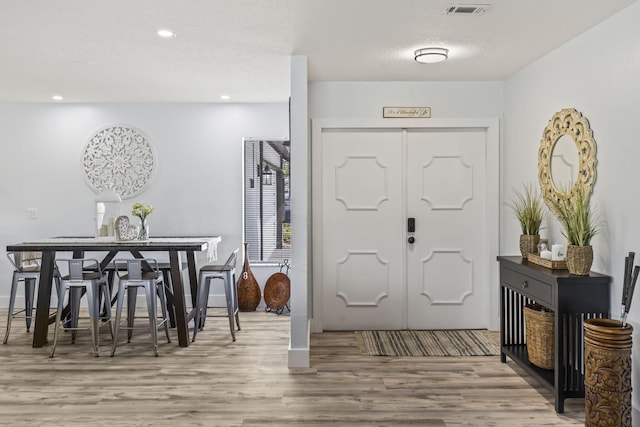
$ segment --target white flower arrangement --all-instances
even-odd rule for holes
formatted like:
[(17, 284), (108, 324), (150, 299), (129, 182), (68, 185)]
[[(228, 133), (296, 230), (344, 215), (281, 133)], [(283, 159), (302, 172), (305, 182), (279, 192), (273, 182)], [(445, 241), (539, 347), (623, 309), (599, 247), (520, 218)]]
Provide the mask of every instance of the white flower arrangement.
[(133, 204), (132, 209), (132, 215), (139, 217), (142, 222), (144, 222), (147, 216), (154, 211), (154, 207), (151, 205), (146, 205), (138, 202), (138, 203)]

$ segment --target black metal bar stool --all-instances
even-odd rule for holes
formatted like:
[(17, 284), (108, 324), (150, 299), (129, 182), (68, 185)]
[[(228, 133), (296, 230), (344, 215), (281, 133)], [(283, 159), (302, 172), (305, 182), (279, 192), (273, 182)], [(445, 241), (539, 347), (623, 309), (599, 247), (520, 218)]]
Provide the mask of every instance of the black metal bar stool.
[(207, 316), (207, 308), (216, 308), (208, 304), (211, 279), (222, 279), (224, 283), (225, 296), (226, 300), (227, 315), (209, 316), (212, 317), (228, 317), (230, 330), (233, 341), (235, 341), (235, 337), (234, 318), (238, 330), (240, 330), (239, 315), (235, 271), (237, 256), (239, 249), (237, 248), (232, 253), (227, 260), (224, 265), (206, 265), (201, 268), (199, 273), (198, 288), (195, 311), (194, 324), (194, 331), (192, 341), (195, 341), (198, 331), (204, 327), (204, 321)]
[[(86, 291), (93, 351), (95, 356), (99, 357), (99, 329), (103, 326), (108, 326), (113, 340), (114, 333), (111, 318), (110, 292), (107, 277), (100, 268), (99, 262), (95, 259), (61, 259), (55, 260), (57, 271), (68, 271), (67, 275), (61, 277), (58, 287), (58, 301), (55, 324), (53, 345), (49, 356), (54, 357), (62, 321), (62, 316), (66, 291), (69, 291), (70, 320), (66, 323), (65, 330), (72, 330), (72, 343), (75, 342), (76, 334), (79, 329), (85, 329), (79, 327), (80, 311), (80, 300)], [(103, 297), (105, 314), (100, 316), (101, 294)]]
[[(167, 301), (167, 311), (169, 319), (169, 324), (172, 329), (176, 326), (175, 313), (172, 303), (171, 296), (173, 292), (173, 288), (171, 280), (171, 276), (170, 272), (171, 268), (169, 262), (160, 261), (158, 263), (158, 268), (162, 273), (164, 280), (165, 290)], [(112, 292), (112, 305), (116, 303), (117, 293), (113, 292), (115, 280), (115, 264), (112, 262), (105, 267), (104, 271), (108, 273), (109, 277), (110, 288)], [(183, 262), (181, 266), (183, 271), (188, 269), (187, 263)]]
[[(127, 319), (128, 343), (132, 339), (136, 307), (137, 290), (142, 287), (145, 291), (147, 310), (154, 355), (158, 357), (158, 348), (157, 331), (160, 326), (164, 326), (167, 341), (170, 343), (165, 287), (162, 273), (159, 269), (156, 259), (144, 258), (146, 259), (128, 259), (114, 260), (115, 271), (118, 277), (118, 288), (114, 339), (111, 356), (115, 355), (118, 342), (118, 337), (121, 326), (121, 317), (124, 303), (125, 291), (127, 295)], [(161, 317), (158, 317), (158, 300), (160, 304)]]
[[(7, 344), (13, 319), (24, 313), (27, 331), (29, 333), (33, 317), (34, 301), (34, 295), (40, 276), (40, 272), (41, 252), (8, 252), (7, 256), (14, 269), (11, 288), (6, 329), (3, 344)], [(18, 288), (21, 283), (24, 283), (24, 307), (16, 311), (15, 306)], [(59, 275), (54, 270), (54, 277), (57, 284), (59, 281)], [(57, 292), (58, 286), (55, 287)]]

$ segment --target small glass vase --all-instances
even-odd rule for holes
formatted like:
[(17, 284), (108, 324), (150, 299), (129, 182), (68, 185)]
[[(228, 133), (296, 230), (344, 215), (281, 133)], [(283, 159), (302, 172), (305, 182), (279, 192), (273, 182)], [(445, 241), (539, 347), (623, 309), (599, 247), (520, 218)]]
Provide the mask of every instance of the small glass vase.
[(141, 223), (139, 232), (138, 236), (138, 240), (148, 240), (149, 238), (149, 226), (147, 221), (146, 218), (145, 219), (141, 219)]

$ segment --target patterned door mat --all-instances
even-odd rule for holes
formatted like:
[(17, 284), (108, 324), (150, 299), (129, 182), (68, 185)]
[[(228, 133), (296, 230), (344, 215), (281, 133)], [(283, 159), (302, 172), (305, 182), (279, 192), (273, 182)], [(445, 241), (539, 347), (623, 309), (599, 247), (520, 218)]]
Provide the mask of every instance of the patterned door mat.
[(491, 332), (484, 329), (465, 329), (463, 330), (387, 330), (355, 331), (357, 341), (363, 352), (371, 356), (499, 356), (499, 340), (497, 332)]

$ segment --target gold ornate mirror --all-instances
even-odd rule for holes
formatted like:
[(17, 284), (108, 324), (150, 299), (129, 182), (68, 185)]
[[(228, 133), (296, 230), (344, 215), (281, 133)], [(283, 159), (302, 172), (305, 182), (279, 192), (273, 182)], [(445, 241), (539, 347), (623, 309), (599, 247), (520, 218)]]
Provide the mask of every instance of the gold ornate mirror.
[(549, 209), (557, 215), (553, 201), (564, 203), (568, 200), (572, 200), (579, 188), (583, 188), (583, 194), (588, 198), (592, 192), (592, 188), (596, 178), (596, 144), (588, 120), (573, 108), (562, 110), (554, 114), (544, 130), (538, 154), (538, 176), (543, 197)]

